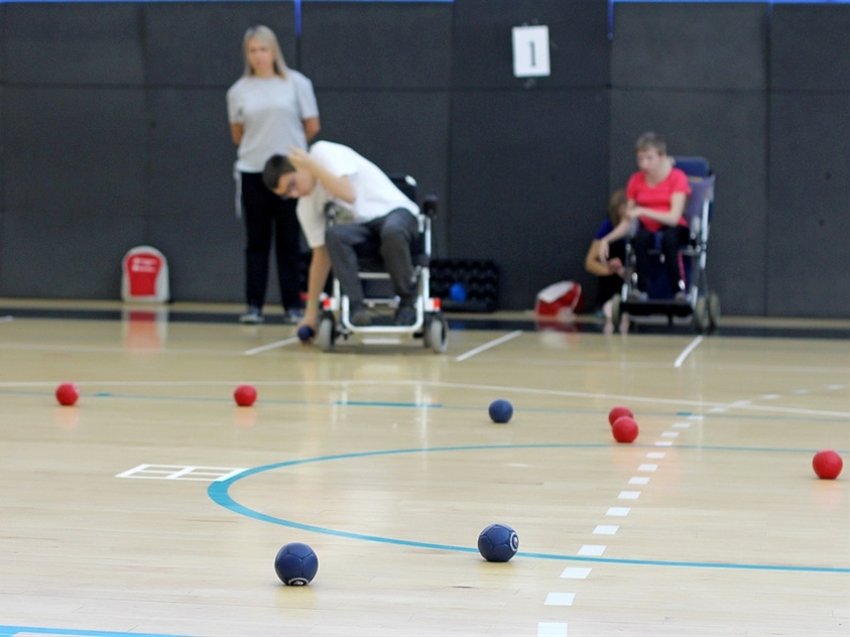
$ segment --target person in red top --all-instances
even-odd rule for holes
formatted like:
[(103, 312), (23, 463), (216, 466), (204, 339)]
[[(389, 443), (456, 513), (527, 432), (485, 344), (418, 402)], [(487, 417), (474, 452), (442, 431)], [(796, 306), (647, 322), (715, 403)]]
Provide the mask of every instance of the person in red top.
[(632, 220), (639, 220), (638, 228), (631, 241), (636, 256), (637, 288), (636, 292), (639, 298), (646, 299), (649, 265), (649, 252), (654, 244), (654, 233), (661, 231), (661, 247), (673, 297), (680, 302), (686, 300), (683, 268), (679, 251), (680, 246), (689, 240), (689, 229), (683, 215), (686, 199), (691, 191), (686, 174), (673, 166), (673, 159), (666, 154), (666, 143), (660, 135), (649, 132), (638, 137), (635, 148), (639, 170), (629, 180), (626, 191), (628, 201), (627, 218), (599, 241), (599, 257), (604, 262), (608, 259), (609, 244), (628, 235), (631, 229)]

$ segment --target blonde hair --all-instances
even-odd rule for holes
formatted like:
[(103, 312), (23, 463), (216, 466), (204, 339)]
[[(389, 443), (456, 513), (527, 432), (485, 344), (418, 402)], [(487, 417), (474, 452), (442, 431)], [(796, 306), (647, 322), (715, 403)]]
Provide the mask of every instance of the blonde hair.
[(253, 39), (269, 47), (272, 51), (274, 60), (273, 65), (274, 74), (285, 79), (288, 71), (276, 36), (270, 28), (263, 25), (255, 25), (247, 29), (243, 41), (243, 54), (245, 62), (245, 66), (244, 77), (253, 76), (255, 73), (250, 63), (248, 55), (248, 42)]

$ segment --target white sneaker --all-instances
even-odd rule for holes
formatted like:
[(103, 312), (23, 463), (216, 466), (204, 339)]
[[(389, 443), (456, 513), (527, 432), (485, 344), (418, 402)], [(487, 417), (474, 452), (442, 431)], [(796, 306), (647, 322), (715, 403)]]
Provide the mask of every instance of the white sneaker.
[(249, 306), (247, 312), (239, 317), (239, 321), (244, 324), (257, 324), (262, 323), (264, 319), (261, 313), (260, 308), (253, 306)]

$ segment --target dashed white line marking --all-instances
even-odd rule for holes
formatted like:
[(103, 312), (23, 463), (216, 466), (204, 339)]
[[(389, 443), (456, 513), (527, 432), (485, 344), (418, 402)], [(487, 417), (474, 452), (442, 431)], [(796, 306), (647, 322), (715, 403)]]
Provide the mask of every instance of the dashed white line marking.
[(554, 606), (572, 606), (575, 598), (575, 593), (549, 593), (546, 598), (545, 605)]
[(693, 420), (695, 420), (699, 421), (704, 420), (704, 415), (698, 414), (693, 414), (688, 416), (688, 419)]
[(672, 441), (656, 441), (653, 445), (658, 446), (667, 447), (672, 446)]
[(568, 579), (586, 579), (592, 570), (591, 568), (575, 567), (566, 567), (560, 577)]
[(777, 394), (765, 394), (760, 397), (761, 399), (766, 400), (773, 400), (781, 398), (781, 395)]
[(633, 477), (629, 480), (628, 484), (633, 485), (644, 485), (648, 484), (650, 479), (647, 477)]
[(583, 545), (576, 554), (582, 556), (602, 556), (607, 547), (606, 545)]
[(657, 459), (661, 459), (665, 457), (667, 453), (661, 452), (649, 452), (646, 457), (648, 458)]
[(752, 404), (752, 400), (740, 400), (732, 403), (731, 404), (732, 407), (740, 407), (747, 406)]
[(636, 500), (640, 497), (641, 491), (621, 491), (619, 495), (618, 494), (618, 499)]
[(828, 391), (829, 390), (837, 390), (842, 389), (846, 386), (842, 384), (832, 384), (827, 386)]
[(679, 436), (679, 432), (671, 431), (666, 431), (661, 434), (663, 436), (661, 437), (675, 438)]
[(538, 622), (538, 637), (568, 637), (568, 623)]
[(594, 529), (593, 534), (600, 535), (615, 535), (619, 529), (619, 525), (597, 525)]
[(690, 428), (691, 424), (692, 423), (686, 422), (678, 422), (673, 424), (674, 429), (675, 428), (684, 429)]
[(709, 409), (709, 412), (714, 413), (722, 413), (727, 411), (727, 407), (713, 407)]
[(657, 464), (640, 464), (638, 468), (638, 472), (639, 471), (653, 472), (657, 470), (658, 466)]
[(610, 516), (623, 517), (628, 516), (630, 512), (630, 507), (611, 507), (606, 511), (606, 516)]
[(793, 393), (798, 394), (807, 394), (811, 393), (811, 389), (802, 388), (801, 389), (797, 389), (793, 391)]

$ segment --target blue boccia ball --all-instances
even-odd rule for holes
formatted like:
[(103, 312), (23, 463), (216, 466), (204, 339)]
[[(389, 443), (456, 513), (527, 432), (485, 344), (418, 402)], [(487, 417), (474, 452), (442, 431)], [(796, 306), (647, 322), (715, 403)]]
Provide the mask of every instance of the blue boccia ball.
[(459, 302), (465, 302), (467, 294), (465, 286), (461, 283), (454, 283), (450, 288), (449, 292), (449, 296), (452, 301)]
[(315, 335), (314, 329), (308, 325), (303, 325), (298, 329), (297, 334), (299, 341), (306, 342), (312, 339)]
[(311, 547), (303, 543), (293, 542), (285, 545), (279, 550), (275, 558), (274, 565), (275, 571), (278, 577), (286, 586), (303, 586), (309, 584), (316, 575), (318, 568), (318, 558)]
[(498, 423), (508, 423), (513, 415), (513, 407), (509, 401), (502, 399), (497, 399), (492, 402), (489, 407), (489, 415), (493, 422)]
[(507, 562), (515, 555), (518, 549), (519, 543), (518, 537), (515, 531), (509, 526), (502, 524), (491, 524), (480, 533), (478, 540), (478, 549), (483, 558), (491, 562)]

